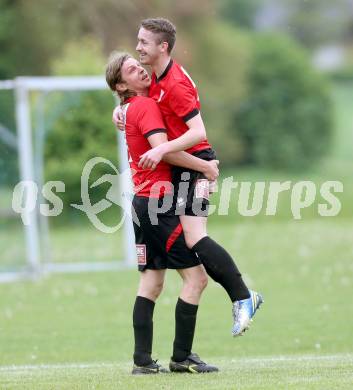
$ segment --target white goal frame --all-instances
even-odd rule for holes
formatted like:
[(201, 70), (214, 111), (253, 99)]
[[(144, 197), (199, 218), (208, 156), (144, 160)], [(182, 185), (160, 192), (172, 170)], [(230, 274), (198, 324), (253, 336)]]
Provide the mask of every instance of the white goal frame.
[[(20, 181), (36, 181), (32, 141), (32, 131), (29, 95), (32, 90), (41, 94), (45, 94), (52, 91), (72, 91), (107, 90), (106, 80), (102, 77), (90, 76), (69, 77), (18, 77), (13, 80), (0, 81), (0, 89), (13, 89), (15, 93), (17, 140), (20, 177)], [(124, 222), (123, 229), (124, 255), (123, 259), (105, 262), (69, 263), (62, 264), (54, 263), (44, 263), (40, 248), (40, 238), (38, 222), (39, 218), (39, 210), (37, 206), (34, 212), (29, 214), (29, 224), (24, 226), (26, 250), (26, 261), (28, 266), (26, 272), (16, 272), (0, 275), (0, 281), (14, 280), (26, 275), (31, 277), (50, 272), (82, 272), (128, 268), (136, 265), (136, 256), (134, 240), (134, 233), (131, 219), (127, 217)], [(117, 135), (119, 168), (122, 172), (129, 168), (125, 141), (123, 133), (118, 130)], [(131, 189), (131, 180), (125, 175), (120, 175), (122, 181), (120, 184), (123, 190)], [(29, 197), (28, 202), (35, 201)], [(29, 190), (29, 196), (33, 196)]]

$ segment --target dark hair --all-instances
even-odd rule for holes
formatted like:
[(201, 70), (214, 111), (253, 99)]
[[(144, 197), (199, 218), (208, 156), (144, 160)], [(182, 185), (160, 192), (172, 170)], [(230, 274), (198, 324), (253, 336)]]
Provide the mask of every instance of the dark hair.
[(122, 53), (114, 52), (110, 55), (108, 63), (106, 66), (106, 71), (105, 73), (106, 77), (106, 81), (112, 91), (117, 92), (120, 98), (122, 103), (127, 99), (132, 96), (136, 96), (136, 92), (128, 89), (126, 91), (122, 92), (117, 91), (116, 84), (124, 82), (122, 75), (122, 67), (126, 60), (133, 57), (128, 53)]
[(140, 26), (149, 31), (158, 35), (157, 43), (159, 44), (163, 42), (168, 42), (168, 53), (172, 53), (171, 52), (175, 44), (176, 38), (176, 28), (169, 20), (162, 18), (151, 18), (147, 19), (143, 19)]

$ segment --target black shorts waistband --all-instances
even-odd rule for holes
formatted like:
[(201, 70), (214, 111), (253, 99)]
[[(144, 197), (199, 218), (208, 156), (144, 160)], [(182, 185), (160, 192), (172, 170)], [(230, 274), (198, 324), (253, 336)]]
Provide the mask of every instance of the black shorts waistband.
[(195, 152), (191, 154), (194, 156), (208, 161), (216, 159), (216, 153), (213, 148), (208, 148), (199, 151), (195, 151)]

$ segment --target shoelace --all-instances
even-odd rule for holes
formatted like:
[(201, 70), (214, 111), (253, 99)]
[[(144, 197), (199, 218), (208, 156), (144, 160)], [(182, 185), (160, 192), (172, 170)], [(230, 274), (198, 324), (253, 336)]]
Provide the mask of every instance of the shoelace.
[(239, 301), (237, 302), (233, 305), (233, 315), (237, 318), (238, 318), (241, 307), (241, 303)]
[(195, 362), (199, 364), (205, 364), (203, 365), (207, 364), (201, 360), (197, 354), (193, 353), (191, 354), (191, 358), (196, 358)]
[(152, 362), (158, 367), (155, 367), (159, 370), (161, 366), (162, 365), (157, 364), (158, 360), (157, 358), (156, 360), (152, 360)]

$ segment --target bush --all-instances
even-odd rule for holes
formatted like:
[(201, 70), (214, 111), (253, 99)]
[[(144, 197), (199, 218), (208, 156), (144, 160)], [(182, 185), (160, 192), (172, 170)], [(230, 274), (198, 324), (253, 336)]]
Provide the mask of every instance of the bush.
[(273, 35), (254, 36), (252, 60), (248, 75), (248, 90), (247, 97), (239, 107), (235, 116), (235, 122), (246, 148), (245, 161), (259, 165), (278, 168), (301, 169), (308, 167), (326, 153), (331, 141), (332, 119), (332, 105), (328, 91), (328, 84), (324, 78), (313, 69), (305, 52), (289, 39)]
[[(111, 118), (114, 101), (108, 86), (106, 91), (99, 91), (59, 93), (50, 96), (46, 105), (48, 109), (47, 116), (55, 116), (47, 137), (45, 151), (46, 162), (45, 167), (45, 180), (59, 180), (64, 182), (66, 186), (65, 193), (59, 195), (64, 200), (64, 210), (68, 210), (69, 203), (81, 203), (81, 175), (86, 162), (93, 157), (102, 157), (108, 159), (117, 167), (117, 137)], [(66, 47), (62, 56), (53, 62), (53, 73), (57, 75), (87, 75), (104, 74), (104, 57), (98, 43), (91, 38), (85, 38), (78, 42), (69, 43)], [(100, 164), (94, 170), (90, 179), (91, 183), (106, 173), (115, 173), (104, 164)], [(105, 197), (107, 190), (107, 185), (100, 185), (92, 191), (92, 203)]]
[[(84, 166), (88, 160), (94, 157), (102, 157), (108, 159), (117, 167), (117, 155), (116, 132), (111, 122), (111, 114), (113, 107), (113, 100), (109, 91), (81, 92), (79, 102), (55, 122), (47, 138), (46, 149), (46, 180), (59, 180), (65, 182), (66, 190), (64, 194), (60, 195), (66, 207), (71, 203), (81, 203), (81, 176)], [(105, 171), (110, 167), (99, 165), (92, 173), (91, 181), (93, 182), (105, 173), (114, 173)], [(106, 195), (107, 186), (99, 186), (93, 193), (93, 198), (100, 199)]]
[[(206, 126), (208, 138), (212, 144), (221, 160), (222, 167), (232, 165), (242, 160), (243, 156), (243, 146), (234, 123), (235, 110), (244, 98), (246, 87), (246, 76), (250, 59), (249, 35), (225, 23), (209, 21), (206, 30), (203, 25), (194, 25), (192, 31), (186, 31), (189, 41), (177, 43), (183, 48), (192, 45), (189, 51), (191, 57), (188, 64), (188, 57), (182, 62), (190, 73), (198, 88), (200, 95), (202, 116)], [(190, 36), (194, 37), (190, 44)]]

